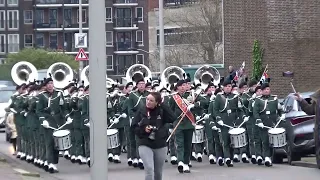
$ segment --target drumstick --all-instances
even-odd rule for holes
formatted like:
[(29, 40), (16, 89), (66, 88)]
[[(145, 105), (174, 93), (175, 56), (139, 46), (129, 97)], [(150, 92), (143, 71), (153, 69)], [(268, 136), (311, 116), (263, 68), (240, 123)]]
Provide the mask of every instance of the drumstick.
[(274, 128), (275, 128), (279, 125), (282, 120), (280, 119), (277, 123)]
[[(272, 129), (272, 127), (264, 126), (261, 128), (265, 128)], [(258, 126), (257, 123), (256, 125)]]
[(244, 121), (237, 127), (239, 128), (246, 122)]
[(228, 128), (232, 129), (235, 128), (228, 125), (224, 124), (222, 126), (228, 127)]
[[(50, 126), (48, 126), (48, 128), (54, 130), (59, 130)], [(42, 124), (41, 124), (42, 126), (44, 125)]]
[(108, 129), (112, 127), (115, 123), (113, 122), (108, 128)]

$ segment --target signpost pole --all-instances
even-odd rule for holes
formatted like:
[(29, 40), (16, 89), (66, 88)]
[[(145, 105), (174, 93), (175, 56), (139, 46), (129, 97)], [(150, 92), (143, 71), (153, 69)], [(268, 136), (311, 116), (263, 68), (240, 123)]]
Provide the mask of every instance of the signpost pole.
[[(79, 12), (78, 14), (79, 18), (78, 16), (79, 26), (79, 34), (82, 34), (83, 33), (82, 26), (82, 21), (83, 23), (82, 18), (82, 0), (79, 0)], [(81, 59), (79, 62), (79, 77), (81, 73), (81, 72), (84, 67), (83, 68), (84, 64), (84, 63)]]

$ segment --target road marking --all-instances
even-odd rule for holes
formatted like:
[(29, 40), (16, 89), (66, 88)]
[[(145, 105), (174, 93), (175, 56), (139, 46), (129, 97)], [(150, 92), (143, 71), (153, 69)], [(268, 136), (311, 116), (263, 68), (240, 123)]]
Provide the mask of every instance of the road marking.
[(22, 169), (17, 168), (13, 168), (13, 170), (17, 172), (23, 176), (38, 177), (40, 177), (40, 174), (38, 173), (32, 173), (28, 171), (26, 171)]

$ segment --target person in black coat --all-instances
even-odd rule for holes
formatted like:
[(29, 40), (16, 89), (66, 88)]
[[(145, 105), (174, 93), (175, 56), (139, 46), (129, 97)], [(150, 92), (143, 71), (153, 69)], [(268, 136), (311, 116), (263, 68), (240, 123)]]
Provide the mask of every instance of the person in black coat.
[(146, 105), (141, 107), (137, 112), (135, 116), (131, 127), (135, 130), (134, 131), (138, 138), (137, 143), (139, 147), (138, 149), (142, 160), (144, 162), (145, 174), (145, 180), (161, 180), (162, 176), (163, 166), (166, 158), (167, 146), (166, 140), (168, 135), (167, 130), (165, 126), (166, 123), (171, 123), (177, 118), (167, 105), (161, 104), (162, 100), (160, 92), (151, 92), (146, 98)]

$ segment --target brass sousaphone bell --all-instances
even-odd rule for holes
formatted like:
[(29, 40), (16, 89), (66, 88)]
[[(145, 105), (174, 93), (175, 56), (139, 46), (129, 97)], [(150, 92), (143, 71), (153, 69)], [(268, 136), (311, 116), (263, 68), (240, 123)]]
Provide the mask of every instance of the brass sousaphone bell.
[(197, 69), (197, 70), (194, 75), (194, 80), (195, 84), (200, 84), (201, 82), (201, 88), (204, 89), (207, 87), (210, 82), (211, 82), (215, 85), (218, 85), (220, 82), (220, 75), (219, 71), (215, 68), (209, 65), (204, 65)]
[(36, 68), (33, 64), (30, 63), (25, 61), (22, 61), (17, 63), (12, 67), (11, 72), (11, 76), (13, 80), (17, 85), (22, 85), (20, 84), (31, 82), (31, 81), (38, 80), (38, 72)]

